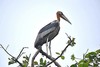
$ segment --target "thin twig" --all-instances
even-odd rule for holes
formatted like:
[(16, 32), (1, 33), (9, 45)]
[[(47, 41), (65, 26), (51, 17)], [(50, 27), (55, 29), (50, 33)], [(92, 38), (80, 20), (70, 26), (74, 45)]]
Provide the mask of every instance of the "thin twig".
[(1, 48), (10, 56), (15, 59), (14, 60), (14, 61), (19, 63), (20, 66), (23, 66), (22, 63), (19, 62), (18, 59), (17, 59), (8, 52), (0, 43)]
[(29, 57), (28, 62), (28, 63), (26, 67), (28, 67), (30, 58), (31, 56), (31, 54), (29, 54), (28, 59)]
[(85, 52), (85, 56), (89, 50), (88, 48), (87, 51)]
[(85, 59), (85, 55), (86, 55), (89, 49), (87, 49), (87, 50), (83, 55), (83, 59)]
[(67, 35), (69, 34), (65, 33), (69, 39), (71, 42), (71, 37)]
[(30, 53), (29, 56), (29, 60), (31, 56), (31, 55)]
[(1, 48), (10, 56), (14, 58), (15, 57), (11, 55), (0, 43)]
[(23, 47), (18, 56), (17, 55), (17, 59), (21, 57), (22, 54), (25, 54), (21, 52), (26, 48), (29, 48), (27, 47)]
[(9, 45), (6, 47), (6, 51), (8, 49)]

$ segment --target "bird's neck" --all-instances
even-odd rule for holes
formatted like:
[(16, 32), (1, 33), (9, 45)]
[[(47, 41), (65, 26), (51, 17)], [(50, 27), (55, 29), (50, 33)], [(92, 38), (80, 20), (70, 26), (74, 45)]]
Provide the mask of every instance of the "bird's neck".
[(57, 15), (57, 19), (60, 23), (60, 17), (58, 13)]

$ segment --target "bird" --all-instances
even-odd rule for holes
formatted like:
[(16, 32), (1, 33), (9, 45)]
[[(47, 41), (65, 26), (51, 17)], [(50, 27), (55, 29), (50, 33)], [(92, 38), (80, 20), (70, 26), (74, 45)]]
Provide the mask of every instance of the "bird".
[[(60, 18), (64, 19), (66, 21), (71, 24), (71, 23), (68, 19), (63, 13), (64, 12), (58, 11), (57, 10), (56, 15), (57, 19), (55, 20), (54, 20), (48, 24), (44, 26), (44, 27), (39, 30), (41, 31), (39, 31), (35, 41), (34, 46), (36, 49), (40, 49), (42, 46), (44, 44), (48, 42), (50, 42), (50, 45), (49, 46), (51, 45), (51, 40), (53, 40), (58, 34), (60, 30)], [(50, 55), (51, 53), (51, 47), (48, 48), (50, 49)]]

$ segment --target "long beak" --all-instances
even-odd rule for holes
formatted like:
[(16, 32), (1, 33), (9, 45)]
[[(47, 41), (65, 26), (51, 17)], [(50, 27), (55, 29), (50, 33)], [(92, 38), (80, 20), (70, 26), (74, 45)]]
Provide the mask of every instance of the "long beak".
[(64, 14), (60, 16), (62, 17), (60, 18), (62, 18), (69, 23), (72, 24)]

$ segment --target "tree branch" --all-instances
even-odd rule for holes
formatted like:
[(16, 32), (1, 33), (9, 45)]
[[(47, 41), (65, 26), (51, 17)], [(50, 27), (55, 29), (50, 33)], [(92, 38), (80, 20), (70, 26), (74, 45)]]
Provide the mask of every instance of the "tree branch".
[(0, 43), (1, 48), (10, 56), (15, 59), (14, 60), (14, 61), (19, 63), (20, 66), (23, 66), (22, 63), (19, 62), (18, 59), (17, 59), (8, 52)]
[(39, 50), (37, 50), (37, 52), (33, 55), (31, 63), (31, 67), (34, 67), (34, 61), (36, 57), (39, 53)]
[(49, 63), (45, 66), (47, 66), (53, 63), (54, 62), (63, 55), (66, 50), (70, 44), (68, 44), (64, 49), (60, 55), (56, 58), (52, 60), (53, 61)]
[[(45, 56), (52, 61), (56, 58), (54, 58), (52, 57), (46, 53), (41, 49), (41, 46), (40, 49), (37, 50), (37, 51), (32, 58), (31, 65), (31, 67), (34, 67), (34, 61), (36, 57), (39, 53), (40, 51), (41, 54)], [(60, 64), (54, 61), (54, 64), (58, 67), (62, 67), (59, 65)], [(47, 67), (47, 66), (46, 65), (46, 67)]]
[(22, 63), (18, 61), (18, 58), (22, 55), (22, 51), (26, 48), (29, 48), (27, 47), (23, 47), (18, 56), (17, 57), (17, 58), (12, 55), (6, 50), (8, 47), (8, 45), (6, 49), (0, 44), (1, 48), (10, 56), (14, 59), (12, 60), (18, 63), (19, 63), (20, 66), (23, 67), (23, 64)]
[(71, 42), (71, 40), (70, 35), (69, 37), (67, 33), (65, 33), (69, 39), (70, 40), (70, 44), (69, 42), (68, 45), (67, 45), (59, 56), (53, 60), (51, 60), (53, 61), (49, 63), (45, 66), (47, 66), (51, 64), (56, 61), (56, 60), (62, 56), (68, 47), (69, 46), (70, 46)]
[(17, 59), (20, 58), (23, 53), (22, 53), (25, 48), (29, 48), (27, 47), (23, 47), (18, 56), (17, 55)]
[[(61, 67), (59, 63), (55, 61), (54, 60), (56, 59), (46, 53), (42, 50), (41, 49), (40, 53), (43, 53), (41, 54), (45, 56), (53, 62), (54, 62), (54, 63), (57, 67)], [(48, 66), (47, 64), (46, 67)], [(50, 65), (50, 64), (49, 63), (49, 65)]]
[(15, 57), (11, 55), (0, 43), (1, 48), (10, 56), (14, 58)]

